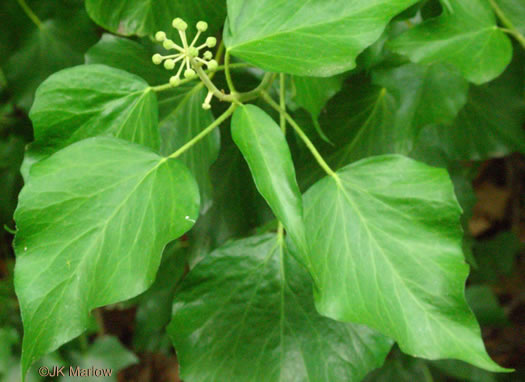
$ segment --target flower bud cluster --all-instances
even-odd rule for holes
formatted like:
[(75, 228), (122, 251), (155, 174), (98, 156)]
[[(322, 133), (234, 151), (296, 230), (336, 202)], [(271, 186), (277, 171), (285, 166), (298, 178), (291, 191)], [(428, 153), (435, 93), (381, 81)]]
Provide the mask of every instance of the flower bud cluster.
[[(169, 82), (173, 87), (178, 86), (181, 82), (181, 74), (186, 78), (190, 79), (196, 76), (196, 73), (192, 66), (193, 62), (206, 66), (209, 70), (213, 70), (217, 69), (218, 65), (217, 61), (213, 59), (213, 53), (209, 50), (204, 51), (201, 59), (200, 55), (200, 51), (207, 48), (211, 48), (215, 47), (217, 42), (215, 37), (208, 37), (203, 44), (197, 46), (196, 44), (201, 34), (208, 29), (208, 24), (203, 21), (199, 21), (196, 25), (197, 33), (191, 42), (192, 43), (188, 43), (186, 32), (188, 24), (180, 18), (175, 18), (172, 23), (173, 28), (177, 29), (181, 40), (181, 45), (176, 44), (173, 40), (169, 39), (164, 31), (160, 31), (156, 33), (155, 38), (158, 42), (162, 42), (163, 46), (166, 50), (175, 50), (177, 53), (169, 55), (154, 54), (152, 58), (153, 63), (157, 65), (162, 64), (168, 70), (174, 70), (179, 63), (179, 67), (175, 75), (171, 76)], [(209, 109), (210, 103), (212, 97), (208, 94), (202, 108)]]

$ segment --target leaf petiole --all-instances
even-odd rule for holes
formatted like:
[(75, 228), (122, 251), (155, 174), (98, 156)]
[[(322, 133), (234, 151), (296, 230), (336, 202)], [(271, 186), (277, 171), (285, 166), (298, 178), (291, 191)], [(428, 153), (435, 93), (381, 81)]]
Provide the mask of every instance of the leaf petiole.
[(26, 14), (36, 26), (40, 29), (42, 28), (42, 23), (40, 19), (38, 17), (27, 4), (25, 0), (17, 0), (19, 4), (22, 8)]
[(207, 135), (211, 133), (212, 131), (233, 114), (234, 111), (237, 106), (237, 103), (232, 103), (228, 109), (212, 123), (193, 138), (165, 159), (171, 158), (171, 159), (179, 157), (181, 155), (201, 140)]
[(288, 122), (303, 141), (314, 157), (320, 166), (327, 174), (335, 179), (338, 184), (340, 183), (339, 177), (330, 167), (323, 158), (319, 152), (311, 141), (291, 116), (284, 110), (264, 91), (262, 91), (261, 96), (270, 106), (283, 115)]
[(495, 0), (489, 0), (492, 8), (494, 12), (505, 27), (506, 28), (499, 28), (503, 31), (511, 35), (518, 41), (521, 46), (525, 49), (525, 38), (516, 28), (500, 7)]

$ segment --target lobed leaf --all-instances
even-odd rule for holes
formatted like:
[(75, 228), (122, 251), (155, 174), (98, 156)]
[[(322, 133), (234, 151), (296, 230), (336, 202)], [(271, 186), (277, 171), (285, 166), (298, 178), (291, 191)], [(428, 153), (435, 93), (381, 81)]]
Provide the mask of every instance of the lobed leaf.
[(389, 46), (394, 52), (408, 56), (414, 62), (427, 64), (432, 63), (448, 63), (458, 68), (466, 79), (476, 84), (481, 84), (489, 81), (499, 76), (510, 62), (512, 57), (512, 45), (505, 33), (498, 28), (495, 15), (492, 11), (488, 0), (441, 0), (443, 7), (443, 12), (441, 16), (428, 20), (408, 31), (392, 41)]
[(195, 382), (204, 381), (287, 381), (291, 382), (308, 381), (359, 381), (371, 370), (382, 364), (392, 344), (391, 340), (364, 326), (342, 323), (320, 316), (314, 307), (309, 276), (289, 254), (273, 233), (231, 242), (209, 254), (190, 272), (176, 296), (173, 307), (173, 317), (168, 329), (178, 355), (181, 366), (181, 375), (184, 380)]
[(455, 198), (452, 184), (445, 170), (433, 168), (401, 156), (389, 155), (362, 160), (339, 170), (336, 178), (328, 177), (315, 184), (305, 195), (305, 225), (310, 247), (309, 258), (312, 276), (317, 286), (316, 305), (320, 313), (337, 320), (365, 324), (396, 340), (403, 351), (411, 355), (430, 359), (447, 358), (460, 359), (491, 371), (506, 371), (491, 360), (485, 350), (478, 325), (465, 300), (464, 291), (468, 270), (462, 251), (461, 210)]
[(198, 216), (199, 204), (198, 188), (188, 169), (178, 161), (161, 157), (146, 148), (115, 138), (97, 137), (76, 143), (33, 165), (29, 179), (19, 196), (19, 204), (15, 213), (17, 232), (14, 245), (17, 258), (15, 270), (15, 289), (19, 300), (24, 328), (22, 367), (23, 375), (35, 360), (81, 334), (87, 327), (89, 312), (94, 308), (128, 299), (141, 293), (153, 283), (164, 246), (190, 229)]
[(354, 68), (357, 55), (378, 39), (388, 23), (394, 16), (417, 2), (417, 0), (376, 0), (372, 2), (365, 0), (350, 1), (346, 0), (286, 0), (228, 0), (228, 14), (223, 36), (227, 49), (234, 55), (268, 71), (283, 72), (303, 76), (328, 77)]

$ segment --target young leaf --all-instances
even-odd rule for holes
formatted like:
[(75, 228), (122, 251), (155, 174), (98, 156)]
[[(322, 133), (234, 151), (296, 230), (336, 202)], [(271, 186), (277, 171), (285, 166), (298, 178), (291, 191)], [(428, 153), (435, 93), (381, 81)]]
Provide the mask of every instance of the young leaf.
[[(203, 110), (202, 105), (207, 93), (202, 85), (194, 87), (179, 99), (176, 106), (166, 118), (160, 123), (160, 132), (162, 137), (161, 154), (168, 155), (172, 153), (198, 134), (215, 120), (210, 110)], [(212, 133), (206, 136), (188, 151), (182, 154), (179, 159), (187, 165), (198, 182), (201, 195), (201, 212), (205, 212), (212, 205), (212, 187), (208, 168), (217, 160), (220, 148), (220, 131), (216, 128)]]
[(22, 366), (24, 374), (36, 359), (81, 334), (87, 326), (90, 311), (94, 308), (134, 297), (148, 288), (154, 280), (164, 246), (190, 229), (198, 216), (199, 204), (198, 188), (189, 170), (180, 161), (163, 158), (143, 147), (114, 138), (96, 137), (76, 143), (32, 166), (30, 179), (21, 192), (15, 216), (17, 227), (15, 250), (17, 257), (15, 272), (15, 288), (19, 299), (24, 327)]
[(180, 1), (164, 0), (146, 1), (142, 0), (86, 0), (86, 8), (90, 16), (97, 24), (114, 33), (127, 36), (132, 35), (144, 36), (153, 35), (160, 30), (168, 32), (173, 30), (171, 26), (172, 20), (176, 17), (181, 17), (188, 23), (191, 29), (200, 20), (206, 20), (211, 28), (207, 32), (214, 35), (223, 24), (225, 16), (225, 0), (217, 0)]
[(427, 21), (406, 32), (391, 42), (389, 47), (396, 52), (407, 56), (413, 61), (419, 63), (446, 63), (456, 66), (466, 79), (476, 84), (480, 84), (490, 81), (501, 74), (512, 58), (512, 45), (505, 33), (498, 28), (495, 16), (491, 9), (489, 1), (483, 0), (441, 0), (443, 7), (443, 12), (441, 16)]
[(306, 2), (302, 0), (289, 0), (285, 2), (276, 0), (228, 0), (228, 16), (224, 31), (224, 40), (227, 48), (232, 54), (269, 71), (283, 72), (303, 76), (312, 76), (327, 77), (355, 68), (355, 59), (357, 55), (379, 38), (387, 24), (394, 16), (417, 2), (417, 0), (377, 0), (373, 2), (366, 0), (349, 1), (345, 0), (315, 0)]
[(294, 167), (289, 147), (283, 134), (278, 125), (261, 109), (253, 105), (245, 105), (235, 110), (231, 124), (232, 138), (243, 154), (249, 166), (258, 190), (268, 203), (276, 216), (283, 224), (299, 249), (303, 256), (306, 251), (306, 240), (304, 234), (303, 211), (301, 194), (296, 180)]
[(464, 285), (469, 271), (462, 252), (461, 210), (455, 198), (452, 184), (445, 170), (433, 168), (398, 155), (388, 155), (363, 160), (339, 170), (336, 178), (329, 177), (318, 182), (305, 195), (305, 225), (310, 247), (310, 261), (313, 279), (318, 287), (316, 305), (320, 313), (334, 319), (365, 324), (396, 340), (403, 351), (411, 355), (430, 359), (445, 358), (461, 359), (488, 370), (503, 371), (486, 353), (477, 323), (464, 298)]
[(188, 381), (268, 381), (359, 381), (366, 373), (382, 364), (392, 344), (390, 340), (365, 326), (342, 323), (320, 316), (315, 310), (311, 290), (311, 281), (307, 274), (292, 257), (285, 253), (286, 249), (273, 233), (231, 242), (205, 257), (188, 275), (174, 301), (173, 317), (168, 329), (178, 355), (181, 366), (181, 376)]
[(155, 150), (159, 150), (160, 140), (158, 129), (157, 104), (155, 95), (145, 81), (135, 75), (103, 65), (84, 65), (60, 71), (48, 78), (37, 90), (35, 101), (30, 112), (30, 117), (33, 123), (35, 139), (34, 146), (45, 153), (49, 154), (79, 140), (99, 135), (110, 135), (144, 145), (148, 146)]

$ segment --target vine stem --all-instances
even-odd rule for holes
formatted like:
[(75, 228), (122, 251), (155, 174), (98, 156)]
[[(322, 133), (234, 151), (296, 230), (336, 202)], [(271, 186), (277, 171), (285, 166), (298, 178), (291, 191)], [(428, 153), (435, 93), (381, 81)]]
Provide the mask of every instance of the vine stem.
[(495, 0), (489, 0), (492, 8), (498, 17), (501, 22), (507, 29), (501, 29), (505, 32), (511, 35), (518, 41), (521, 46), (525, 49), (525, 38), (516, 28), (510, 20), (499, 6)]
[(340, 183), (339, 177), (330, 167), (323, 158), (314, 145), (300, 127), (291, 116), (276, 103), (266, 91), (261, 92), (261, 96), (270, 106), (283, 115), (288, 122), (303, 141), (314, 157), (320, 166), (327, 174), (335, 179), (338, 184)]
[[(169, 83), (165, 84), (151, 87), (152, 90), (156, 92), (160, 92), (176, 88), (171, 85)], [(229, 68), (234, 69), (249, 67), (253, 65), (246, 63), (237, 63), (235, 64), (231, 64)], [(215, 72), (219, 72), (220, 71), (225, 70), (225, 65), (219, 65), (215, 71), (205, 71), (205, 73), (209, 74), (211, 79), (211, 77)], [(185, 78), (180, 81), (180, 82), (179, 86), (190, 82), (195, 80), (197, 78)]]
[(43, 28), (42, 27), (42, 22), (27, 4), (25, 0), (17, 0), (18, 3), (23, 9), (26, 14), (39, 29)]
[(286, 113), (286, 109), (285, 90), (285, 77), (284, 73), (280, 73), (280, 84), (279, 82), (280, 90), (280, 107), (283, 112), (280, 113), (280, 126), (283, 133), (286, 137), (286, 117), (284, 113)]
[(237, 92), (233, 82), (232, 79), (230, 71), (231, 66), (230, 63), (230, 55), (228, 49), (225, 54), (224, 64), (226, 81), (229, 89), (231, 93), (235, 93)]
[(234, 111), (238, 105), (237, 103), (232, 103), (228, 109), (211, 124), (203, 130), (197, 135), (165, 159), (172, 158), (177, 158), (201, 140), (223, 122), (232, 115)]

